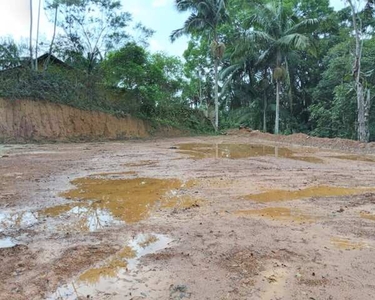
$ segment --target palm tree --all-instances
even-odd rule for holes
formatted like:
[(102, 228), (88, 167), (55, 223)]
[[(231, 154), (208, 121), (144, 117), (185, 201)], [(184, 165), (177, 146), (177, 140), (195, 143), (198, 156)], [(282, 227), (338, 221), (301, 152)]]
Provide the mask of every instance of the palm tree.
[(273, 78), (276, 83), (276, 101), (275, 134), (279, 133), (280, 96), (281, 92), (281, 82), (285, 79), (289, 79), (288, 60), (288, 56), (297, 50), (307, 50), (315, 55), (315, 49), (308, 35), (314, 30), (318, 23), (318, 19), (300, 19), (296, 16), (292, 14), (288, 14), (283, 8), (281, 0), (262, 5), (258, 4), (255, 8), (253, 14), (250, 16), (248, 24), (249, 29), (246, 34), (246, 39), (250, 42), (256, 41), (263, 42), (266, 46), (259, 58), (259, 63), (263, 63), (267, 60), (273, 69)]
[(218, 31), (218, 26), (228, 20), (229, 18), (226, 7), (228, 0), (205, 0), (201, 1), (197, 0), (175, 0), (178, 12), (192, 12), (185, 22), (183, 27), (172, 32), (171, 36), (171, 40), (174, 41), (178, 38), (184, 35), (195, 34), (208, 34), (210, 39), (212, 40), (211, 47), (214, 60), (215, 91), (215, 130), (217, 131), (219, 127), (219, 104), (218, 81), (218, 71), (219, 63), (223, 56), (225, 49), (224, 44), (219, 42)]

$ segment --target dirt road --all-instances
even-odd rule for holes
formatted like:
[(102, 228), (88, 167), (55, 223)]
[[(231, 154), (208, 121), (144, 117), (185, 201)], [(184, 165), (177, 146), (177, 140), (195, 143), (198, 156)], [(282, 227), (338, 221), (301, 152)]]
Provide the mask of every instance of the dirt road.
[(261, 135), (243, 135), (183, 138), (103, 143), (37, 145), (0, 145), (0, 299), (259, 299), (266, 300), (289, 299), (355, 299), (375, 299), (375, 180), (375, 152), (350, 145), (350, 153), (325, 148), (325, 141), (319, 144), (320, 148), (303, 147), (278, 138), (277, 143)]

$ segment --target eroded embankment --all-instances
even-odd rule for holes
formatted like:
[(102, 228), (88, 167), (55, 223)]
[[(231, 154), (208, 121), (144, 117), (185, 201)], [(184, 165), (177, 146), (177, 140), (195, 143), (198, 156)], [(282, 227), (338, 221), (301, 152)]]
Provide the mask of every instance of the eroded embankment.
[[(42, 141), (64, 141), (81, 139), (86, 140), (91, 140), (104, 139), (109, 140), (129, 138), (141, 138), (149, 136), (156, 131), (149, 122), (130, 116), (119, 118), (106, 113), (95, 111), (85, 111), (65, 105), (57, 104), (44, 101), (18, 100), (13, 101), (9, 100), (0, 99), (0, 141), (9, 142)], [(159, 128), (163, 135), (170, 135), (176, 134), (176, 130), (165, 128)]]

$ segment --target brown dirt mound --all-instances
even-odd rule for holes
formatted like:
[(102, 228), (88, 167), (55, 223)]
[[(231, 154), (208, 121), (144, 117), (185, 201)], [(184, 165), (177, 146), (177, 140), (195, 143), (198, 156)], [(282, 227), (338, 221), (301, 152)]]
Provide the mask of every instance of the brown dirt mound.
[(310, 146), (315, 147), (335, 149), (347, 151), (356, 151), (361, 150), (365, 152), (371, 152), (375, 150), (375, 142), (368, 143), (364, 143), (357, 141), (347, 139), (335, 138), (324, 138), (314, 137), (304, 134), (300, 133), (289, 135), (276, 135), (268, 133), (263, 133), (257, 130), (251, 131), (240, 129), (233, 129), (227, 131), (226, 135), (233, 135), (246, 136), (254, 138), (276, 142), (294, 144), (305, 146)]

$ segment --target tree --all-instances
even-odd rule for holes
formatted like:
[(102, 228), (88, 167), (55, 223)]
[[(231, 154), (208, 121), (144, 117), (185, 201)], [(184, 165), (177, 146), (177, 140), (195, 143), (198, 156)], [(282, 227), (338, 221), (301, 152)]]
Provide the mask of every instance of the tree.
[(370, 91), (365, 89), (364, 84), (363, 74), (361, 72), (361, 63), (363, 47), (363, 43), (361, 37), (362, 25), (358, 15), (358, 7), (355, 6), (353, 0), (347, 0), (351, 10), (352, 16), (352, 23), (354, 31), (355, 41), (355, 60), (353, 66), (353, 70), (352, 74), (354, 78), (357, 97), (358, 128), (358, 140), (362, 142), (369, 142), (369, 121), (370, 101), (371, 97), (370, 95)]
[(45, 62), (44, 67), (44, 71), (46, 71), (48, 67), (51, 57), (55, 40), (58, 16), (59, 2), (62, 0), (53, 0), (52, 2), (48, 2), (46, 8), (46, 9), (50, 9), (54, 10), (54, 15), (53, 22), (54, 26), (53, 33), (49, 48), (48, 52), (48, 56)]
[(34, 0), (30, 0), (30, 19), (30, 27), (29, 42), (30, 60), (31, 65), (31, 69), (33, 69), (34, 68), (33, 63), (33, 51), (32, 44), (33, 26), (33, 8), (32, 1)]
[(263, 42), (266, 46), (259, 58), (259, 62), (267, 60), (273, 69), (273, 78), (276, 83), (276, 93), (275, 134), (279, 134), (280, 104), (281, 82), (289, 77), (288, 67), (288, 56), (296, 50), (307, 50), (314, 54), (315, 50), (311, 40), (308, 35), (315, 29), (319, 19), (305, 19), (289, 13), (285, 10), (281, 1), (269, 3), (265, 5), (261, 4), (256, 5), (255, 9), (249, 20), (249, 30), (246, 37), (252, 41)]
[(134, 43), (127, 43), (125, 46), (118, 50), (109, 53), (107, 58), (101, 64), (101, 68), (105, 75), (105, 85), (114, 88), (121, 89), (136, 99), (143, 113), (149, 116), (155, 113), (156, 109), (161, 106), (167, 106), (178, 100), (181, 93), (183, 82), (183, 65), (179, 58), (160, 53), (151, 54), (140, 46)]
[(10, 69), (19, 65), (21, 61), (20, 56), (21, 58), (21, 50), (19, 46), (11, 39), (1, 39), (0, 42), (0, 70)]
[(218, 26), (228, 21), (229, 18), (226, 7), (228, 0), (206, 0), (202, 1), (194, 0), (176, 0), (176, 5), (179, 12), (191, 12), (191, 14), (185, 22), (184, 26), (181, 28), (173, 31), (171, 35), (171, 40), (173, 41), (183, 35), (194, 34), (202, 34), (200, 35), (208, 34), (212, 41), (211, 46), (212, 53), (214, 60), (215, 92), (215, 130), (218, 131), (219, 127), (219, 98), (218, 83), (219, 75), (218, 73), (219, 63), (224, 54), (225, 48), (224, 44), (220, 42), (218, 34)]
[(130, 37), (125, 30), (131, 20), (131, 15), (127, 12), (123, 12), (121, 2), (114, 0), (61, 0), (59, 4), (56, 2), (49, 8), (56, 10), (56, 5), (59, 5), (60, 14), (56, 24), (63, 29), (64, 34), (60, 35), (58, 43), (61, 54), (64, 58), (76, 60), (78, 58), (85, 63), (86, 69), (89, 75), (93, 70), (98, 60), (102, 59), (105, 53), (119, 46)]
[(38, 9), (37, 29), (36, 36), (35, 53), (35, 69), (38, 70), (38, 48), (39, 38), (40, 20), (41, 2), (41, 0), (39, 0)]

